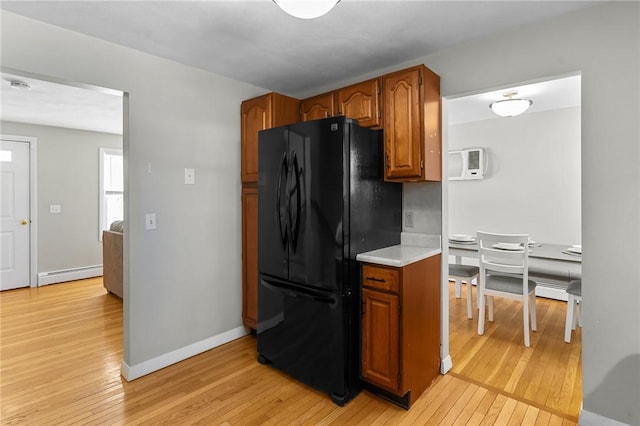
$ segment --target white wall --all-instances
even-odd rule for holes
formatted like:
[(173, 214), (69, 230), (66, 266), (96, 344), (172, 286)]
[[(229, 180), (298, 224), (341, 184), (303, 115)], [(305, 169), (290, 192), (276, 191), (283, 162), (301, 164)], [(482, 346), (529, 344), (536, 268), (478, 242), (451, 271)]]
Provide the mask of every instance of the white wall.
[[(104, 133), (2, 121), (0, 125), (4, 134), (37, 137), (37, 229), (38, 241), (37, 245), (38, 273), (54, 271), (102, 264), (102, 245), (98, 238), (99, 206), (99, 147), (122, 148), (122, 136)], [(49, 208), (51, 204), (61, 205), (61, 214), (51, 214)]]
[[(224, 338), (242, 333), (241, 315), (240, 104), (242, 100), (262, 94), (265, 90), (103, 41), (2, 11), (1, 16), (1, 62), (3, 67), (128, 92), (129, 104), (125, 108), (129, 133), (124, 137), (126, 192), (125, 276), (124, 329), (124, 372), (134, 377), (209, 347)], [(156, 213), (158, 229), (151, 231), (144, 230), (145, 213)], [(195, 168), (196, 184), (185, 186), (183, 182), (184, 168)], [(152, 173), (147, 172), (148, 162), (152, 165)]]
[(474, 180), (449, 181), (448, 189), (449, 201), (449, 234), (465, 234), (474, 235), (478, 230), (509, 233), (528, 233), (535, 241), (559, 244), (579, 244), (581, 240), (581, 170), (580, 107), (532, 113), (527, 113), (516, 117), (485, 120), (449, 126), (449, 151), (474, 146), (484, 148), (488, 158), (488, 169), (484, 179)]

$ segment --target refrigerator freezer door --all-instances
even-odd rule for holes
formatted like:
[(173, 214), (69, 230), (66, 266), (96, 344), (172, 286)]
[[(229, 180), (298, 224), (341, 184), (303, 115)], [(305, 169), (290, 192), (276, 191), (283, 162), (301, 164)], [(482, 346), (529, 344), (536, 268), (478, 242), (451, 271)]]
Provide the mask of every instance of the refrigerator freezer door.
[(335, 402), (341, 405), (359, 392), (355, 372), (346, 360), (350, 358), (346, 352), (348, 331), (345, 327), (344, 320), (346, 306), (349, 297), (329, 292), (298, 286), (292, 283), (267, 277), (261, 274), (259, 286), (259, 319), (257, 329), (259, 361), (266, 364), (271, 363), (275, 367), (314, 388), (330, 394)]
[(300, 284), (335, 292), (342, 292), (344, 271), (343, 220), (346, 188), (344, 171), (345, 121), (342, 117), (300, 123), (290, 126), (288, 155), (289, 159), (289, 231), (291, 235), (291, 245), (289, 251), (289, 279)]
[(289, 159), (287, 155), (286, 128), (280, 127), (259, 132), (258, 216), (258, 270), (263, 273), (286, 279), (288, 275), (288, 253), (289, 249), (288, 208), (287, 184), (289, 175)]

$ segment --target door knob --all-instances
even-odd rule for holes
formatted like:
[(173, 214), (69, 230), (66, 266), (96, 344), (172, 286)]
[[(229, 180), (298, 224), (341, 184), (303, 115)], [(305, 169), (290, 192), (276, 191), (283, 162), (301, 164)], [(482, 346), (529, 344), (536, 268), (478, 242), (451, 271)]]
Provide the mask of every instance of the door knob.
[(24, 219), (21, 221), (21, 225), (27, 225), (28, 223), (28, 221)]

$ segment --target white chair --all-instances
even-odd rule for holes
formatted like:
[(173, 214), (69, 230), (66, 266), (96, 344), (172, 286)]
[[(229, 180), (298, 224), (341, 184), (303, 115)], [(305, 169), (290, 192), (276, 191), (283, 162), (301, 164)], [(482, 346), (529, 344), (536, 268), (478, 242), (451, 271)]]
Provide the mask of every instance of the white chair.
[(489, 310), (488, 316), (489, 321), (493, 321), (493, 297), (497, 296), (521, 301), (523, 305), (524, 343), (526, 347), (530, 347), (530, 324), (532, 331), (536, 330), (536, 319), (535, 292), (536, 282), (528, 278), (528, 234), (498, 234), (483, 232), (477, 232), (479, 251), (480, 274), (479, 279), (479, 310), (478, 335), (484, 334), (485, 318), (485, 307), (488, 298)]
[(581, 305), (578, 309), (579, 302), (581, 303), (581, 279), (570, 281), (567, 288), (568, 297), (564, 341), (570, 344), (571, 338), (571, 332), (576, 329), (577, 325), (581, 325)]
[(455, 280), (455, 297), (460, 299), (461, 293), (461, 283), (466, 281), (467, 305), (467, 314), (469, 319), (473, 319), (472, 296), (472, 281), (475, 277), (477, 279), (479, 275), (479, 268), (471, 265), (453, 264), (449, 264), (449, 277)]

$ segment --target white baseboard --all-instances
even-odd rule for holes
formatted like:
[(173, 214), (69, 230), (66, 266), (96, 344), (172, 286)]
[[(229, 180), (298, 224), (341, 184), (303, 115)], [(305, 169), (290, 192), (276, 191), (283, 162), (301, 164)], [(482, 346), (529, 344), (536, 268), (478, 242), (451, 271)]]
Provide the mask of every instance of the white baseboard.
[(448, 356), (441, 360), (441, 364), (440, 371), (441, 374), (446, 374), (452, 367), (452, 360), (449, 354)]
[(583, 409), (581, 409), (578, 422), (580, 426), (629, 426), (628, 424), (611, 419), (588, 411)]
[(568, 295), (566, 290), (553, 287), (549, 287), (543, 284), (536, 286), (535, 290), (536, 296), (541, 297), (563, 301), (568, 301)]
[(151, 373), (209, 350), (244, 336), (249, 332), (243, 327), (239, 327), (217, 335), (151, 359), (135, 365), (129, 366), (123, 361), (121, 364), (121, 374), (125, 380), (130, 381)]
[(83, 279), (100, 276), (103, 276), (103, 265), (94, 265), (90, 266), (61, 270), (44, 272), (38, 273), (38, 286)]

